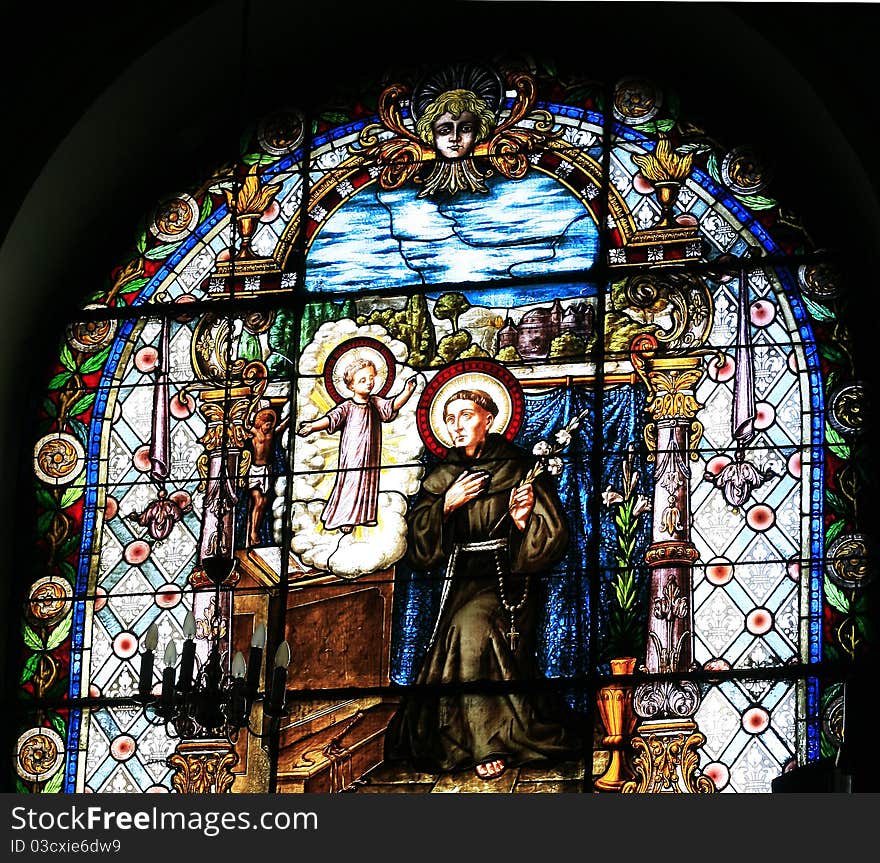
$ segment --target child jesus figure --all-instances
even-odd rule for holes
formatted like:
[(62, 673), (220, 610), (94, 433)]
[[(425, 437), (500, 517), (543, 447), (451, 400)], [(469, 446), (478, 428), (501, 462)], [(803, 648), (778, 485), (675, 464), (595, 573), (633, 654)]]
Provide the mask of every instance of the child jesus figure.
[(304, 437), (317, 431), (340, 432), (338, 471), (333, 489), (321, 516), (325, 529), (351, 533), (357, 525), (376, 525), (382, 438), (381, 423), (393, 421), (415, 390), (416, 378), (412, 377), (407, 380), (402, 391), (392, 399), (373, 394), (377, 376), (376, 366), (370, 359), (354, 359), (344, 368), (343, 381), (352, 393), (352, 397), (343, 400), (317, 421), (300, 423), (297, 434)]

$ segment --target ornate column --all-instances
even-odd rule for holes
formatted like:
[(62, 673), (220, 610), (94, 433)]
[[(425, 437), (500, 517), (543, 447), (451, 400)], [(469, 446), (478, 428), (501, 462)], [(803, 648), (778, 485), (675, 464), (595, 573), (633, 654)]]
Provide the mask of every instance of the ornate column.
[(220, 556), (234, 561), (234, 527), (242, 480), (247, 474), (251, 456), (246, 447), (249, 422), (266, 389), (267, 373), (263, 363), (232, 359), (230, 344), (233, 335), (230, 322), (209, 312), (198, 324), (192, 337), (191, 362), (199, 383), (200, 410), (206, 420), (206, 431), (199, 441), (205, 448), (197, 463), (205, 494), (197, 558), (189, 580), (194, 589), (193, 610), (197, 623), (203, 622), (208, 626), (197, 642), (204, 678), (197, 678), (196, 687), (207, 687), (207, 692), (194, 691), (183, 696), (189, 700), (189, 711), (177, 728), (181, 738), (167, 764), (175, 771), (171, 781), (178, 794), (221, 793), (229, 791), (235, 778), (232, 771), (240, 759), (232, 742), (223, 736), (224, 715), (209, 711), (200, 713), (199, 700), (212, 699), (228, 671), (231, 639), (231, 603), (228, 590), (241, 578), (236, 566), (212, 579), (206, 571), (205, 558)]
[(176, 771), (171, 780), (176, 793), (185, 794), (224, 793), (230, 790), (234, 780), (232, 770), (238, 762), (238, 755), (226, 739), (194, 739), (181, 741), (166, 762)]
[[(651, 544), (645, 556), (651, 570), (650, 603), (645, 670), (655, 674), (686, 672), (693, 666), (692, 566), (699, 554), (690, 539), (690, 488), (692, 452), (702, 435), (702, 427), (696, 417), (700, 408), (693, 391), (703, 375), (702, 356), (685, 353), (674, 356), (657, 355), (657, 340), (648, 335), (638, 337), (632, 344), (632, 361), (649, 388), (647, 411), (651, 417), (644, 431), (654, 469), (654, 514)], [(632, 743), (636, 754), (633, 764), (637, 779), (622, 786), (623, 793), (708, 793), (716, 790), (709, 777), (697, 776), (699, 746), (705, 741), (693, 718), (701, 700), (698, 686), (691, 680), (658, 680), (636, 686), (633, 697), (633, 710), (641, 720)]]
[[(197, 462), (205, 493), (197, 564), (189, 580), (196, 589), (214, 584), (204, 574), (201, 565), (203, 558), (215, 555), (232, 557), (235, 515), (242, 478), (246, 476), (250, 465), (250, 453), (247, 449), (248, 427), (255, 409), (266, 390), (267, 370), (263, 362), (232, 359), (229, 347), (233, 334), (229, 321), (209, 312), (198, 324), (192, 338), (191, 356), (193, 369), (200, 382), (200, 409), (206, 420), (206, 431), (199, 441), (206, 449)], [(239, 576), (234, 570), (225, 585), (233, 585)]]
[[(199, 471), (204, 480), (205, 495), (198, 554), (199, 565), (205, 557), (216, 555), (231, 557), (233, 549), (234, 517), (238, 495), (238, 478), (240, 472), (246, 472), (248, 466), (242, 464), (244, 448), (247, 437), (245, 421), (251, 398), (251, 389), (247, 387), (233, 387), (228, 390), (222, 389), (203, 390), (200, 394), (202, 404), (200, 409), (207, 422), (205, 434), (198, 440), (206, 448), (198, 462)], [(211, 585), (197, 565), (190, 580), (194, 586)]]

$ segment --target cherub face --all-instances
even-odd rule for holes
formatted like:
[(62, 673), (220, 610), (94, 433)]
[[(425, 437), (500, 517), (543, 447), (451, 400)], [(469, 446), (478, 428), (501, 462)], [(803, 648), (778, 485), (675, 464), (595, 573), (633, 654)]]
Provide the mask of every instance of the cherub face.
[(474, 145), (477, 128), (477, 122), (474, 114), (468, 111), (463, 111), (456, 119), (448, 112), (444, 113), (437, 118), (432, 125), (432, 130), (436, 149), (444, 158), (452, 160), (460, 159), (469, 154)]
[(493, 421), (493, 415), (476, 403), (467, 399), (455, 399), (447, 405), (444, 421), (455, 448), (463, 448), (467, 456), (473, 456), (481, 450)]
[(371, 394), (375, 385), (376, 371), (373, 367), (368, 365), (358, 370), (355, 374), (350, 385), (352, 392), (361, 397), (365, 398)]

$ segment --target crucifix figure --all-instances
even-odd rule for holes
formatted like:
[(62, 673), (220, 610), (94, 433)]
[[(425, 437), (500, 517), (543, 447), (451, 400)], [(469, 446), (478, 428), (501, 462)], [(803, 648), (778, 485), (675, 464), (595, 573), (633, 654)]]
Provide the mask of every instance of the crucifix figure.
[(516, 628), (516, 624), (515, 619), (511, 618), (511, 622), (510, 629), (507, 633), (507, 638), (512, 652), (515, 652), (517, 648), (519, 636), (519, 632)]

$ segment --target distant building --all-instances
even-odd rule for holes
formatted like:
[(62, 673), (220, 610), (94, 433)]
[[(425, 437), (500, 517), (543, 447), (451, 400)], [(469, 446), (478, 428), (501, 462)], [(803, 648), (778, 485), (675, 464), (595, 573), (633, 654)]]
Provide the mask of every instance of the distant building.
[(499, 351), (507, 347), (514, 347), (522, 359), (538, 359), (547, 358), (553, 340), (560, 335), (569, 334), (576, 336), (586, 342), (592, 332), (594, 321), (594, 310), (589, 304), (583, 301), (575, 303), (565, 309), (557, 298), (550, 307), (540, 307), (532, 309), (522, 316), (518, 325), (509, 318), (499, 334)]

